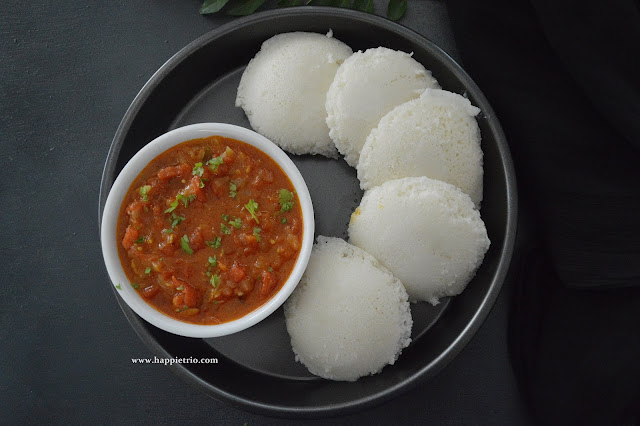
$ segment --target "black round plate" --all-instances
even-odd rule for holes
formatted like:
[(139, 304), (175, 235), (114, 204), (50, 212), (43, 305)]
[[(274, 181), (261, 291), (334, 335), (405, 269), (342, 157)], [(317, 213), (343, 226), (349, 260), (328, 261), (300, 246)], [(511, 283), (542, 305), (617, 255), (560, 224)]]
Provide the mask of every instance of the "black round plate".
[[(432, 72), (443, 88), (466, 96), (483, 111), (478, 117), (484, 155), (484, 196), (481, 213), (492, 243), (482, 265), (464, 293), (435, 307), (422, 303), (411, 305), (414, 324), (411, 346), (405, 349), (397, 362), (376, 375), (362, 378), (353, 383), (333, 382), (310, 375), (302, 365), (295, 362), (281, 309), (256, 326), (235, 335), (214, 339), (195, 339), (177, 336), (158, 329), (142, 320), (117, 296), (118, 303), (140, 337), (159, 357), (192, 358), (218, 358), (219, 364), (174, 364), (171, 368), (181, 377), (212, 396), (257, 412), (281, 415), (317, 416), (349, 412), (384, 401), (437, 372), (459, 352), (477, 330), (493, 305), (503, 283), (511, 257), (516, 225), (516, 197), (514, 173), (504, 136), (488, 102), (470, 78), (451, 58), (432, 43), (408, 29), (379, 17), (343, 9), (304, 7), (265, 12), (235, 21), (201, 37), (182, 49), (156, 72), (135, 99), (123, 118), (112, 143), (102, 177), (99, 212), (101, 217), (106, 197), (119, 171), (136, 152), (151, 140), (173, 128), (197, 122), (227, 122), (250, 128), (244, 113), (234, 106), (237, 86), (244, 67), (258, 51), (263, 41), (276, 34), (291, 31), (333, 32), (335, 37), (351, 46), (354, 51), (381, 46), (414, 53), (414, 58)], [(309, 185), (316, 216), (316, 235), (345, 237), (350, 214), (359, 203), (362, 195), (354, 170), (344, 162), (317, 156), (291, 156)]]

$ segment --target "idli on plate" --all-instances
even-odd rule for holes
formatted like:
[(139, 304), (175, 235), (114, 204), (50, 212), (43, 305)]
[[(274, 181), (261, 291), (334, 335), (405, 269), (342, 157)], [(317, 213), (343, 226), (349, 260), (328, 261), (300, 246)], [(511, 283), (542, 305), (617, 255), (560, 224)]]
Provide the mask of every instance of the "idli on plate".
[(371, 131), (363, 147), (357, 167), (361, 188), (366, 190), (390, 180), (406, 177), (425, 176), (452, 184), (470, 196), (475, 205), (479, 207), (483, 193), (483, 155), (480, 144), (480, 131), (475, 116), (481, 111), (466, 98), (460, 95), (439, 89), (426, 89), (419, 98), (401, 104), (383, 117), (376, 128)]
[(411, 301), (427, 301), (435, 306), (441, 297), (457, 295), (463, 291), (481, 263), (490, 243), (484, 223), (469, 196), (453, 185), (425, 177), (408, 177), (386, 182), (365, 192), (360, 205), (352, 215), (348, 230), (351, 243), (367, 251), (392, 272), (404, 285)]
[(318, 154), (336, 158), (337, 151), (329, 136), (329, 130), (326, 123), (326, 111), (325, 107), (326, 93), (341, 63), (352, 54), (351, 48), (342, 42), (333, 38), (331, 31), (326, 35), (302, 32), (279, 34), (265, 41), (257, 55), (250, 61), (241, 78), (237, 93), (236, 105), (244, 110), (254, 130), (271, 140), (283, 149), (294, 154)]
[(361, 52), (357, 52), (344, 61), (338, 70), (326, 96), (327, 123), (330, 130), (329, 135), (348, 164), (354, 167), (357, 165), (361, 150), (368, 135), (382, 117), (399, 104), (416, 98), (427, 88), (439, 88), (438, 83), (424, 66), (412, 58), (410, 54), (382, 47), (378, 47)]
[(313, 250), (306, 270), (298, 286), (286, 303), (284, 309), (287, 327), (296, 359), (306, 366), (311, 373), (327, 379), (345, 381), (354, 381), (360, 377), (377, 373), (386, 365), (394, 363), (402, 350), (409, 345), (412, 321), (407, 294), (401, 282), (396, 278), (371, 255), (341, 239), (319, 236)]

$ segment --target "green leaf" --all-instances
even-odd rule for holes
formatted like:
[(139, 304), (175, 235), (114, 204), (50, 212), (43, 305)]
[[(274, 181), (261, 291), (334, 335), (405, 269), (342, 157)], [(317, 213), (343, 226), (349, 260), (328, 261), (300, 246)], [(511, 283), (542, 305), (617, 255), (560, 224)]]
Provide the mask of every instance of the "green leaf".
[(210, 14), (215, 13), (222, 9), (228, 2), (230, 0), (206, 0), (202, 5), (200, 10), (200, 14)]
[(242, 222), (240, 218), (235, 218), (234, 220), (227, 222), (231, 225), (237, 229), (238, 229), (242, 226)]
[(114, 286), (119, 290), (122, 290), (122, 288), (120, 284), (118, 284)]
[(237, 185), (232, 181), (230, 181), (229, 186), (229, 195), (231, 198), (235, 198), (237, 194)]
[(204, 242), (207, 244), (207, 245), (213, 248), (219, 248), (221, 245), (221, 237), (215, 237), (214, 240)]
[(173, 211), (177, 208), (179, 204), (179, 200), (176, 198), (170, 205), (170, 207), (165, 210), (164, 213), (169, 213)]
[(407, 7), (407, 0), (389, 0), (387, 12), (387, 18), (393, 21), (399, 20), (405, 14)]
[(191, 255), (193, 254), (193, 250), (190, 248), (189, 244), (189, 240), (187, 235), (186, 234), (181, 238), (180, 242), (182, 250)]
[(148, 192), (151, 188), (151, 186), (149, 185), (145, 185), (140, 188), (139, 192), (141, 196), (142, 201), (148, 201)]
[(294, 197), (293, 193), (284, 188), (279, 190), (279, 203), (281, 207), (281, 214), (292, 209), (294, 205), (293, 197)]
[(171, 229), (173, 229), (185, 220), (185, 217), (175, 214), (175, 212), (171, 212), (172, 216), (170, 220), (172, 220), (171, 223)]
[(258, 242), (261, 242), (261, 236), (260, 238), (261, 228), (257, 227), (255, 227), (253, 231), (253, 234), (256, 238)]
[(354, 0), (353, 7), (354, 9), (365, 12), (370, 13), (374, 13), (374, 5), (373, 0)]
[(210, 280), (210, 284), (215, 288), (219, 285), (220, 281), (220, 276), (217, 274), (215, 274), (211, 276)]
[(139, 285), (133, 282), (131, 284), (134, 289), (139, 289)]
[(302, 0), (278, 0), (277, 6), (280, 7), (287, 7), (300, 6), (304, 3), (303, 2)]
[(217, 171), (218, 167), (224, 163), (224, 159), (223, 159), (222, 155), (211, 159), (205, 163), (213, 172)]
[(256, 200), (250, 199), (248, 203), (244, 206), (251, 215), (255, 221), (259, 224), (259, 221), (255, 213), (256, 213), (257, 210), (259, 206), (257, 202), (254, 201)]
[(217, 265), (217, 256), (212, 256), (214, 257), (209, 256), (208, 261), (211, 267), (215, 268)]
[(253, 13), (263, 4), (265, 0), (242, 0), (239, 5), (234, 7), (227, 11), (227, 14), (235, 16), (242, 16), (249, 15)]
[(231, 229), (228, 227), (223, 223), (221, 223), (220, 227), (223, 234), (227, 235), (231, 234)]
[[(144, 271), (145, 274), (150, 274), (151, 270), (151, 268), (150, 267), (146, 267)], [(134, 283), (134, 287), (138, 288), (135, 285)]]
[(203, 163), (201, 162), (197, 162), (199, 163), (195, 163), (194, 168), (193, 166), (192, 173), (193, 175), (202, 176), (204, 172)]

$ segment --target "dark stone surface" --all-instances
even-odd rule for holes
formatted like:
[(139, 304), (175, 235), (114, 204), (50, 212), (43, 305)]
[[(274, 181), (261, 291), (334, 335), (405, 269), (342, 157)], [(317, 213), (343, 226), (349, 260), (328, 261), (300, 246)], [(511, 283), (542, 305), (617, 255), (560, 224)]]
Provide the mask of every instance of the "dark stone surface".
[[(112, 138), (121, 119), (137, 92), (160, 65), (190, 41), (233, 18), (225, 16), (199, 16), (199, 1), (145, 2), (141, 0), (79, 3), (67, 0), (58, 2), (5, 2), (0, 15), (0, 166), (4, 177), (0, 182), (5, 240), (0, 244), (2, 284), (0, 288), (0, 423), (30, 422), (87, 423), (166, 423), (202, 421), (229, 424), (281, 424), (290, 422), (245, 412), (207, 397), (175, 377), (162, 365), (133, 365), (130, 358), (154, 356), (138, 338), (117, 305), (107, 281), (98, 239), (98, 192), (103, 165)], [(520, 424), (527, 421), (508, 359), (506, 340), (508, 283), (488, 319), (462, 353), (439, 375), (386, 404), (356, 414), (313, 422), (318, 423), (445, 423)], [(444, 2), (411, 2), (402, 23), (428, 37), (453, 56), (457, 57)], [(377, 11), (383, 14), (385, 2), (376, 2)]]

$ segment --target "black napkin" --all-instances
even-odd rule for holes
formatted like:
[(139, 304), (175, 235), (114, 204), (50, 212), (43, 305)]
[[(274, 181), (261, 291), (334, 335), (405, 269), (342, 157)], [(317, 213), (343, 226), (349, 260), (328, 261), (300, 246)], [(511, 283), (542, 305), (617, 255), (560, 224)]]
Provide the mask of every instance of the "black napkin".
[(491, 102), (506, 134), (513, 156), (526, 217), (532, 217), (530, 239), (518, 246), (526, 248), (515, 272), (518, 284), (511, 323), (510, 343), (514, 363), (522, 388), (538, 419), (545, 422), (612, 422), (629, 420), (640, 414), (640, 203), (640, 14), (638, 2), (622, 0), (592, 2), (525, 0), (451, 0), (447, 3), (463, 65)]

